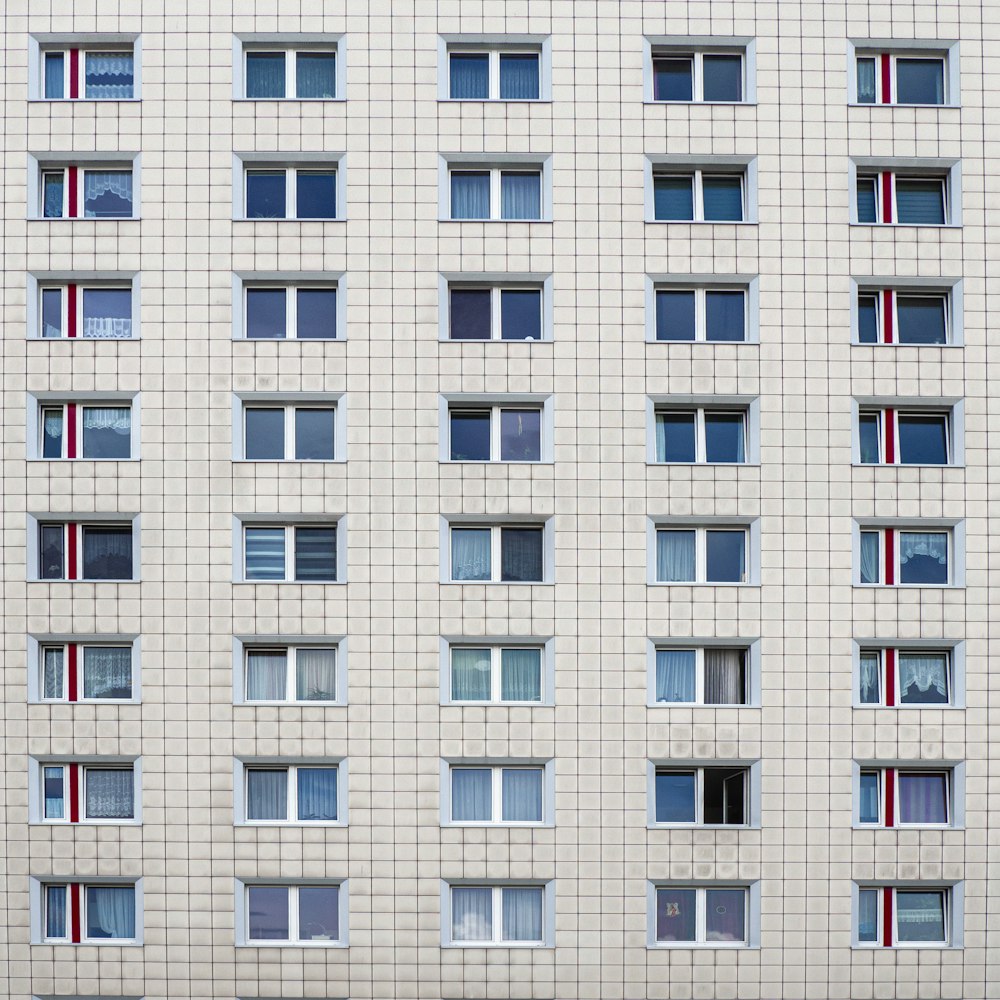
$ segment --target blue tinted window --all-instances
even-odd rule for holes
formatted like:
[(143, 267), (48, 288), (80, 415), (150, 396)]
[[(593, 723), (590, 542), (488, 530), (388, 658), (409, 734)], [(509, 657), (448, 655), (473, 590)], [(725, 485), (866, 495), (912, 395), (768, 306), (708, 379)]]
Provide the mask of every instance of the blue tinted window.
[(948, 463), (948, 420), (945, 414), (934, 414), (926, 415), (898, 413), (897, 420), (899, 447), (899, 463), (907, 464), (943, 465)]
[(704, 418), (705, 428), (705, 461), (711, 463), (745, 463), (745, 422), (743, 413), (724, 413), (706, 413)]
[(300, 581), (322, 581), (327, 582), (336, 580), (336, 527), (297, 527), (295, 531), (295, 580)]
[(64, 172), (60, 170), (43, 173), (43, 189), (42, 193), (43, 211), (43, 218), (62, 218), (64, 214)]
[(747, 295), (742, 291), (716, 290), (707, 290), (705, 296), (706, 318), (706, 340), (713, 342), (743, 342), (746, 338), (745, 300)]
[(489, 289), (461, 289), (457, 288), (450, 291), (450, 339), (471, 340), (489, 340), (491, 335), (491, 293)]
[(501, 579), (506, 582), (540, 582), (543, 578), (543, 531), (539, 528), (511, 528), (503, 527), (501, 531)]
[(500, 460), (514, 462), (541, 461), (541, 411), (537, 409), (505, 409), (500, 411)]
[(880, 788), (879, 773), (875, 771), (862, 771), (860, 777), (858, 811), (858, 822), (868, 824), (878, 824), (880, 820)]
[(696, 415), (692, 412), (687, 413), (668, 412), (657, 414), (656, 429), (656, 447), (657, 461), (668, 462), (693, 463), (696, 459)]
[(898, 295), (896, 299), (897, 339), (900, 344), (946, 344), (946, 320), (947, 300), (946, 296), (916, 296)]
[(245, 576), (247, 580), (283, 580), (285, 576), (285, 528), (278, 526), (261, 526), (245, 528)]
[(246, 294), (246, 335), (248, 339), (280, 339), (286, 336), (286, 290), (279, 288), (250, 288)]
[(658, 772), (655, 777), (656, 813), (656, 823), (694, 823), (696, 819), (696, 776), (694, 772)]
[(63, 99), (65, 95), (64, 84), (64, 54), (60, 52), (50, 52), (45, 54), (44, 61), (44, 98), (49, 99)]
[(944, 63), (941, 59), (896, 58), (896, 102), (900, 104), (917, 104), (940, 105), (944, 103)]
[(948, 552), (948, 535), (944, 532), (913, 532), (900, 531), (898, 535), (900, 575), (899, 582), (905, 584), (946, 585), (949, 581)]
[(693, 180), (692, 176), (656, 176), (654, 180), (654, 218), (659, 221), (690, 221), (694, 219)]
[(263, 218), (280, 219), (286, 217), (286, 172), (282, 170), (248, 170), (246, 177), (246, 218)]
[(945, 215), (944, 182), (938, 179), (917, 179), (896, 177), (895, 185), (898, 222), (902, 224), (927, 225), (943, 225), (946, 220)]
[(332, 52), (318, 52), (314, 53), (299, 53), (296, 58), (296, 97), (304, 99), (331, 99), (335, 98), (336, 70), (336, 55)]
[(450, 458), (454, 461), (490, 461), (491, 425), (491, 415), (489, 409), (481, 411), (453, 411), (449, 414), (450, 420)]
[(746, 535), (745, 531), (721, 530), (707, 530), (706, 535), (706, 581), (712, 583), (735, 583), (744, 582), (746, 575), (745, 553)]
[(84, 218), (124, 218), (131, 217), (133, 213), (133, 179), (131, 170), (85, 170), (83, 190)]
[(132, 329), (132, 291), (127, 288), (115, 288), (98, 287), (84, 289), (82, 299), (83, 337), (98, 339), (126, 339), (131, 337)]
[(300, 219), (324, 219), (336, 217), (336, 173), (332, 171), (314, 171), (298, 170), (296, 176), (296, 216)]
[(283, 408), (252, 408), (248, 407), (245, 412), (245, 431), (244, 450), (245, 458), (249, 460), (283, 460), (285, 456), (285, 414)]
[(713, 176), (705, 175), (703, 181), (704, 220), (709, 221), (743, 221), (743, 211), (742, 177), (737, 176)]
[(41, 334), (43, 338), (57, 338), (61, 336), (63, 331), (62, 314), (62, 290), (58, 288), (51, 288), (42, 290), (41, 297)]
[(337, 339), (337, 290), (330, 288), (306, 288), (296, 290), (296, 335), (298, 339)]
[(742, 92), (743, 72), (741, 55), (704, 55), (703, 60), (703, 95), (705, 101), (720, 102), (740, 102), (743, 98)]
[(331, 408), (298, 408), (295, 412), (295, 458), (300, 461), (312, 460), (317, 461), (330, 461), (334, 459), (335, 437), (335, 411)]
[(688, 102), (693, 99), (693, 60), (689, 58), (662, 58), (654, 60), (653, 69), (654, 99), (662, 101), (681, 101)]
[(678, 291), (656, 291), (656, 339), (664, 341), (695, 341), (696, 305), (695, 307), (696, 293), (692, 290), (682, 290)]
[(539, 96), (539, 58), (537, 54), (501, 54), (499, 58), (500, 64), (500, 100), (537, 100)]
[(285, 97), (285, 54), (281, 52), (251, 52), (246, 55), (246, 97), (253, 99), (280, 99)]
[(537, 220), (541, 218), (541, 175), (536, 172), (517, 172), (503, 171), (501, 175), (501, 218), (507, 220)]
[(872, 295), (858, 294), (858, 337), (860, 343), (871, 344), (878, 344), (879, 336), (878, 307), (878, 295)]
[(860, 414), (859, 419), (859, 459), (862, 464), (877, 464), (881, 462), (880, 436), (880, 418), (878, 414)]
[(505, 289), (500, 291), (501, 301), (501, 340), (541, 340), (541, 291), (536, 289)]
[(84, 526), (82, 530), (83, 565), (83, 578), (93, 580), (120, 580), (131, 579), (133, 575), (132, 533), (131, 527), (106, 527)]
[(857, 179), (857, 191), (856, 206), (858, 222), (864, 224), (875, 224), (877, 220), (876, 195), (876, 179), (872, 177), (859, 177)]
[(474, 219), (488, 219), (490, 211), (490, 179), (488, 171), (452, 171), (450, 176), (451, 190), (451, 218), (457, 220)]
[(462, 54), (452, 53), (449, 60), (450, 84), (450, 95), (451, 99), (486, 100), (489, 96), (489, 54)]

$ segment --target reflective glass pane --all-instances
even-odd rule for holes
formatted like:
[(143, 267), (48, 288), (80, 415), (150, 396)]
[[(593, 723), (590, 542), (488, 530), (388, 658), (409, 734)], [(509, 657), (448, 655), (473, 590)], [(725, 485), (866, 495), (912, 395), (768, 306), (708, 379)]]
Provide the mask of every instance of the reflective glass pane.
[(42, 409), (42, 458), (49, 459), (60, 459), (63, 455), (64, 431), (64, 412), (62, 406)]
[(876, 100), (876, 59), (869, 57), (858, 57), (857, 62), (857, 102), (864, 104), (874, 104)]
[(339, 939), (339, 886), (301, 886), (298, 891), (299, 921), (299, 940), (334, 941)]
[(69, 936), (68, 931), (66, 908), (67, 887), (63, 885), (51, 885), (45, 887), (45, 938), (65, 938)]
[(255, 886), (248, 886), (247, 893), (248, 917), (248, 936), (250, 940), (289, 940), (289, 908), (288, 899), (289, 889), (285, 886)]
[(896, 336), (899, 344), (946, 344), (946, 320), (947, 300), (946, 296), (916, 296), (898, 295), (896, 299), (897, 329)]
[(703, 56), (703, 88), (705, 101), (722, 102), (739, 102), (743, 100), (742, 89), (743, 78), (742, 59), (740, 55), (707, 55)]
[(706, 463), (745, 463), (745, 419), (742, 413), (709, 413), (704, 416), (705, 430)]
[(861, 464), (876, 464), (881, 463), (880, 432), (881, 421), (878, 413), (861, 413), (859, 417), (859, 456)]
[(703, 188), (704, 220), (709, 221), (743, 221), (743, 199), (742, 178), (738, 176), (720, 176), (704, 175), (702, 184)]
[(277, 527), (246, 527), (245, 532), (245, 576), (247, 580), (285, 580), (285, 528)]
[(693, 703), (696, 698), (696, 651), (692, 649), (658, 649), (656, 655), (655, 701), (667, 702)]
[(42, 289), (41, 296), (41, 337), (46, 338), (57, 338), (62, 336), (63, 332), (62, 307), (62, 290), (58, 288)]
[(656, 823), (695, 823), (697, 818), (696, 807), (696, 774), (692, 772), (657, 772), (655, 776)]
[(300, 219), (333, 219), (336, 215), (336, 171), (325, 171), (297, 170), (296, 175), (296, 217)]
[(65, 540), (65, 530), (63, 524), (42, 524), (39, 529), (39, 578), (44, 579), (63, 579), (65, 575), (64, 548)]
[(133, 215), (133, 180), (131, 170), (85, 170), (83, 198), (85, 218), (127, 218)]
[(858, 176), (856, 187), (856, 212), (858, 222), (864, 224), (875, 224), (877, 220), (876, 193), (876, 178)]
[(97, 287), (83, 289), (82, 300), (83, 337), (97, 339), (129, 339), (132, 334), (132, 290), (128, 288), (117, 288)]
[(135, 937), (135, 891), (133, 886), (86, 886), (85, 891), (86, 925), (86, 938), (119, 939), (127, 940)]
[(268, 768), (246, 768), (246, 815), (248, 821), (285, 821), (288, 817), (288, 769)]
[(695, 889), (664, 887), (656, 889), (656, 940), (664, 942), (694, 942), (697, 938), (697, 908), (696, 901), (697, 893)]
[(911, 584), (947, 585), (949, 578), (948, 555), (948, 535), (943, 532), (908, 532), (900, 531), (898, 533), (899, 543), (900, 584)]
[(297, 527), (295, 531), (295, 580), (300, 581), (311, 581), (328, 582), (335, 581), (337, 577), (336, 560), (336, 527)]
[(45, 819), (65, 819), (64, 780), (64, 768), (60, 766), (52, 766), (43, 768), (43, 783), (44, 815)]
[(286, 172), (282, 170), (247, 170), (246, 175), (246, 215), (248, 219), (260, 218), (281, 219), (286, 217)]
[(450, 290), (450, 339), (471, 340), (489, 340), (491, 335), (491, 293), (489, 289), (463, 289), (455, 288)]
[(654, 218), (659, 221), (691, 221), (694, 217), (693, 176), (654, 176)]
[(133, 575), (132, 528), (84, 526), (82, 530), (83, 566), (83, 578), (91, 580), (124, 580), (131, 579)]
[(541, 291), (536, 289), (504, 289), (500, 291), (501, 309), (501, 340), (541, 340)]
[(945, 892), (941, 890), (932, 891), (903, 890), (899, 889), (895, 892), (896, 910), (897, 938), (900, 943), (946, 942), (945, 918)]
[(536, 409), (505, 409), (500, 411), (500, 457), (502, 461), (521, 462), (536, 462), (541, 460), (541, 411)]
[(102, 407), (82, 407), (82, 450), (84, 458), (97, 459), (128, 459), (131, 454), (131, 407), (100, 406)]
[(463, 171), (453, 170), (450, 175), (451, 189), (451, 218), (457, 220), (489, 219), (490, 211), (490, 177), (487, 171)]
[(60, 52), (47, 52), (44, 57), (44, 98), (49, 99), (61, 99), (65, 98), (64, 81), (64, 54)]
[(692, 463), (696, 461), (696, 414), (692, 412), (662, 412), (656, 414), (656, 447), (657, 461), (667, 462)]
[(713, 342), (741, 342), (746, 339), (745, 292), (736, 290), (707, 290), (705, 294), (706, 324), (706, 340)]
[(922, 415), (898, 413), (897, 418), (899, 445), (899, 461), (903, 464), (943, 465), (948, 463), (948, 419), (946, 415)]
[(313, 460), (330, 461), (334, 460), (335, 436), (335, 410), (331, 408), (297, 408), (295, 412), (295, 456), (298, 461)]
[(304, 822), (335, 822), (338, 816), (337, 790), (338, 770), (333, 767), (312, 768), (300, 766), (297, 770), (297, 818)]
[(906, 58), (898, 57), (896, 61), (896, 102), (900, 104), (916, 104), (939, 105), (944, 104), (944, 60), (936, 59)]
[(693, 99), (693, 60), (689, 57), (679, 57), (675, 58), (654, 58), (653, 72), (654, 99), (662, 101), (681, 101), (688, 102)]
[(280, 339), (286, 337), (286, 290), (279, 288), (249, 288), (246, 293), (246, 335), (248, 339)]
[(501, 579), (506, 582), (541, 582), (543, 578), (543, 530), (539, 528), (512, 528), (502, 527), (501, 532)]
[(878, 942), (879, 922), (878, 918), (879, 902), (879, 889), (860, 889), (858, 895), (858, 941), (864, 943), (874, 943)]
[(336, 56), (334, 52), (322, 52), (306, 53), (297, 53), (296, 62), (296, 87), (297, 97), (303, 99), (331, 99), (335, 98), (336, 82)]
[(285, 456), (285, 411), (281, 408), (269, 408), (247, 407), (245, 413), (244, 451), (246, 460), (283, 460)]
[(695, 341), (696, 324), (696, 293), (692, 290), (681, 290), (677, 291), (656, 291), (656, 340), (661, 341)]
[(899, 804), (899, 822), (909, 824), (944, 824), (948, 823), (949, 783), (947, 774), (941, 772), (935, 773), (906, 772), (900, 770), (897, 781)]
[(541, 218), (541, 174), (537, 173), (502, 171), (501, 176), (501, 218), (507, 220), (537, 220)]
[(64, 214), (64, 172), (60, 171), (44, 172), (42, 176), (42, 213), (44, 218), (62, 218)]
[(880, 811), (880, 778), (879, 771), (861, 771), (860, 776), (858, 811), (858, 822), (866, 824), (878, 824), (881, 818)]
[(879, 343), (878, 296), (874, 295), (858, 294), (858, 337), (860, 343), (874, 344)]
[(489, 57), (487, 53), (451, 53), (449, 60), (450, 84), (450, 95), (451, 99), (486, 100), (489, 96)]
[(946, 222), (945, 209), (944, 182), (938, 179), (925, 179), (903, 178), (897, 176), (895, 182), (896, 203), (898, 222), (902, 224), (925, 225), (942, 225)]
[(333, 288), (301, 288), (296, 291), (296, 338), (301, 339), (337, 339), (337, 290)]
[(486, 648), (454, 648), (451, 652), (451, 698), (455, 701), (489, 701), (491, 697), (491, 659), (490, 650)]
[(706, 942), (742, 942), (746, 940), (746, 907), (747, 891), (742, 888), (734, 889), (706, 889)]
[(122, 100), (131, 99), (134, 95), (134, 60), (132, 52), (105, 52), (87, 51), (85, 57), (84, 96), (90, 99)]
[(746, 535), (745, 531), (719, 530), (707, 530), (706, 535), (706, 581), (712, 583), (735, 583), (744, 582), (746, 577), (745, 553), (746, 543)]
[(253, 99), (279, 99), (285, 97), (285, 52), (248, 52), (246, 56), (246, 97)]
[(457, 822), (489, 822), (492, 818), (492, 771), (488, 768), (451, 768), (451, 793), (452, 821)]
[(499, 58), (500, 88), (500, 100), (537, 100), (540, 94), (539, 79), (539, 55), (530, 53), (501, 53)]
[(502, 773), (502, 820), (506, 822), (542, 822), (542, 806), (543, 771), (539, 768), (503, 768)]
[(456, 581), (477, 581), (489, 580), (491, 576), (491, 530), (487, 528), (460, 528), (456, 527), (451, 529), (451, 547), (452, 579)]
[(491, 414), (490, 410), (474, 411), (453, 411), (449, 411), (450, 437), (450, 457), (452, 461), (489, 461), (491, 453)]

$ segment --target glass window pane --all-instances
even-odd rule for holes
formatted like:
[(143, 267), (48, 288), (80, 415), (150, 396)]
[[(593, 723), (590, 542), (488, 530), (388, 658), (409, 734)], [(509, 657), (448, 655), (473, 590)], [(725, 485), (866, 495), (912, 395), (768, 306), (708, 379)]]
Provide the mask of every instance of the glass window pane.
[(503, 941), (542, 941), (543, 888), (533, 887), (503, 887), (502, 892), (502, 905)]
[(879, 652), (861, 652), (859, 659), (859, 701), (863, 704), (881, 704), (881, 658)]
[(63, 524), (42, 524), (39, 529), (39, 575), (41, 579), (63, 579), (65, 575), (64, 549), (65, 537), (65, 530)]
[(457, 822), (488, 822), (492, 820), (492, 771), (488, 768), (451, 768), (451, 787), (452, 821)]
[(451, 653), (451, 698), (455, 701), (489, 701), (491, 697), (491, 654), (489, 648), (452, 648)]
[(248, 936), (250, 940), (289, 940), (289, 921), (288, 888), (284, 886), (249, 886), (247, 890), (248, 906)]
[(857, 62), (857, 102), (864, 104), (873, 104), (876, 100), (876, 59), (868, 57), (858, 57)]
[(655, 701), (667, 702), (693, 703), (696, 698), (696, 651), (692, 649), (658, 649), (656, 655)]
[(711, 342), (743, 342), (746, 338), (745, 299), (747, 295), (742, 291), (733, 291), (729, 290), (719, 291), (707, 290), (705, 296), (706, 320), (706, 339)]
[(745, 704), (747, 700), (747, 650), (736, 648), (710, 648), (704, 650), (704, 700), (706, 704)]
[(84, 89), (85, 97), (91, 99), (124, 100), (131, 99), (134, 95), (134, 61), (132, 52), (100, 52), (88, 51), (85, 58), (85, 74)]
[(654, 100), (663, 101), (678, 101), (689, 102), (693, 100), (693, 60), (689, 57), (659, 58), (653, 61), (653, 71)]
[(943, 532), (909, 532), (899, 531), (899, 547), (900, 584), (917, 584), (946, 585), (949, 579), (948, 554), (948, 535)]
[(98, 288), (83, 288), (82, 299), (83, 337), (97, 339), (129, 339), (132, 333), (132, 290), (127, 288)]
[(697, 818), (696, 807), (696, 776), (693, 772), (657, 772), (655, 776), (656, 823), (695, 823)]
[(520, 462), (541, 462), (541, 411), (536, 409), (505, 409), (500, 411), (500, 457), (501, 461)]
[(500, 100), (537, 100), (540, 94), (539, 83), (539, 58), (537, 54), (513, 53), (507, 54), (501, 53), (499, 58), (500, 88)]
[(247, 580), (285, 580), (285, 529), (281, 527), (246, 527), (245, 532), (245, 575)]
[(861, 531), (860, 536), (860, 563), (859, 572), (861, 584), (878, 584), (881, 578), (880, 554), (881, 556), (880, 534), (876, 531)]
[(295, 531), (295, 580), (300, 581), (313, 581), (328, 582), (337, 580), (336, 551), (336, 527), (297, 527)]
[(61, 699), (68, 696), (65, 690), (65, 649), (61, 646), (56, 647), (45, 647), (42, 651), (42, 686), (44, 699)]
[(339, 939), (339, 886), (301, 886), (298, 891), (299, 921), (299, 940), (334, 941)]
[(99, 459), (129, 459), (131, 452), (131, 409), (127, 407), (82, 407), (82, 449), (84, 458)]
[(864, 413), (859, 415), (859, 456), (861, 464), (877, 464), (881, 462), (880, 432), (881, 420), (878, 413)]
[(654, 218), (659, 221), (690, 221), (694, 219), (693, 176), (654, 176)]
[(286, 290), (277, 288), (249, 288), (246, 293), (246, 335), (248, 339), (280, 339), (286, 337)]
[(944, 824), (948, 823), (949, 787), (948, 775), (944, 773), (925, 773), (900, 771), (898, 775), (899, 823), (926, 824)]
[(741, 55), (705, 55), (703, 57), (703, 89), (705, 101), (726, 102), (739, 102), (743, 100), (742, 92), (743, 72)]
[(59, 171), (43, 172), (42, 196), (43, 218), (62, 218), (64, 214), (64, 171)]
[(298, 53), (296, 59), (296, 85), (297, 97), (301, 99), (331, 99), (335, 98), (336, 82), (336, 56), (334, 52), (316, 52), (314, 53)]
[(656, 414), (656, 461), (665, 462), (692, 463), (696, 461), (696, 414), (692, 412), (661, 412)]
[(901, 704), (947, 704), (949, 700), (949, 657), (947, 653), (914, 653), (901, 651), (898, 660), (898, 682)]
[[(500, 291), (501, 309), (501, 340), (541, 340), (541, 291), (536, 289), (504, 289)], [(486, 328), (488, 337), (489, 322), (487, 314)]]
[(335, 440), (335, 410), (331, 408), (297, 408), (295, 412), (295, 458), (300, 461), (311, 460), (330, 461), (334, 460)]
[(695, 581), (696, 559), (696, 532), (692, 530), (657, 530), (657, 574), (656, 578), (658, 582), (691, 582)]
[(337, 789), (338, 769), (333, 767), (313, 768), (300, 766), (297, 771), (297, 817), (300, 822), (335, 822), (338, 817)]
[(876, 178), (858, 176), (856, 187), (856, 212), (858, 222), (864, 224), (875, 224), (878, 220), (876, 202)]
[(451, 197), (451, 218), (455, 220), (476, 219), (488, 219), (490, 212), (490, 177), (487, 171), (461, 171), (453, 170), (450, 175)]
[(283, 650), (276, 651), (262, 650), (248, 650), (247, 654), (246, 697), (248, 701), (284, 701), (287, 697), (287, 652)]
[(493, 936), (492, 909), (492, 889), (487, 887), (456, 887), (451, 888), (451, 914), (452, 924), (451, 935), (453, 941), (490, 941)]
[(858, 294), (858, 337), (860, 343), (874, 344), (879, 343), (878, 296), (874, 295)]
[(83, 698), (88, 699), (128, 699), (132, 697), (132, 649), (128, 646), (96, 646), (88, 645), (83, 648)]
[(85, 813), (88, 819), (125, 819), (133, 817), (134, 776), (131, 768), (103, 769), (88, 767), (85, 771)]
[(84, 218), (127, 218), (132, 216), (133, 199), (132, 178), (132, 170), (85, 170), (83, 198), (84, 204)]
[(696, 307), (696, 294), (692, 289), (678, 291), (656, 291), (656, 340), (661, 341), (695, 341)]
[(296, 218), (301, 219), (331, 219), (336, 217), (336, 171), (328, 171), (297, 170), (296, 175)]
[(898, 295), (896, 299), (897, 329), (896, 337), (900, 344), (946, 344), (946, 320), (947, 300), (946, 296), (912, 296)]
[(745, 889), (706, 889), (706, 942), (742, 942), (746, 940), (746, 901), (747, 893)]
[(895, 181), (896, 205), (899, 223), (918, 225), (941, 225), (946, 222), (945, 213), (944, 182), (937, 179), (925, 179), (902, 178), (897, 176)]
[(67, 887), (62, 885), (45, 887), (45, 938), (64, 938), (69, 936), (66, 915), (66, 905)]
[(133, 575), (132, 534), (131, 528), (83, 526), (83, 578), (93, 580), (124, 580), (131, 579)]
[(896, 102), (900, 104), (916, 104), (939, 105), (944, 104), (944, 63), (941, 59), (896, 58)]
[(135, 938), (135, 891), (133, 886), (86, 886), (86, 938), (127, 939)]
[(285, 97), (285, 52), (248, 52), (246, 56), (246, 97), (253, 99), (279, 99)]
[(900, 889), (895, 892), (896, 910), (897, 936), (899, 943), (932, 942), (946, 942), (945, 919), (945, 891), (921, 891)]
[(535, 173), (502, 171), (501, 176), (501, 218), (507, 220), (537, 220), (541, 218), (541, 174)]
[[(306, 288), (296, 290), (296, 335), (298, 339), (337, 339), (337, 290), (332, 288)], [(282, 319), (282, 331), (285, 326)]]
[(539, 528), (511, 528), (503, 527), (501, 531), (501, 579), (505, 582), (541, 582), (543, 578), (543, 530)]
[(248, 821), (285, 821), (288, 817), (287, 805), (288, 795), (288, 770), (282, 769), (247, 768), (246, 775), (246, 815)]
[(516, 701), (537, 702), (541, 701), (541, 650), (536, 648), (522, 648), (513, 647), (501, 649), (501, 701)]
[(703, 192), (704, 217), (705, 221), (743, 221), (743, 197), (742, 178), (738, 176), (715, 176), (705, 175), (702, 182)]
[(475, 411), (454, 411), (449, 411), (450, 439), (450, 457), (452, 461), (489, 461), (491, 456), (491, 414), (489, 410)]
[(502, 820), (506, 822), (542, 822), (542, 806), (543, 771), (539, 768), (503, 768), (502, 773)]
[(296, 701), (336, 701), (337, 691), (336, 666), (336, 648), (299, 648), (296, 652)]
[(899, 462), (905, 464), (943, 465), (948, 463), (948, 420), (946, 415), (919, 415), (899, 413), (897, 419), (899, 446)]
[(58, 459), (63, 457), (64, 424), (64, 412), (62, 406), (51, 408), (43, 408), (42, 413), (42, 458), (49, 459)]
[(746, 576), (746, 535), (745, 531), (721, 530), (707, 530), (706, 535), (706, 581), (712, 583), (734, 583), (745, 582)]
[(283, 460), (285, 456), (285, 412), (283, 408), (270, 408), (246, 407), (245, 412), (244, 451), (246, 460)]
[(455, 528), (451, 529), (451, 545), (452, 579), (456, 581), (482, 581), (489, 580), (491, 576), (491, 530), (487, 528)]
[(250, 219), (259, 218), (282, 219), (286, 217), (286, 172), (282, 170), (246, 170), (246, 216)]
[(62, 307), (62, 290), (58, 288), (42, 289), (41, 296), (41, 337), (46, 338), (57, 338), (62, 336), (63, 332)]
[(451, 99), (486, 100), (489, 96), (489, 57), (487, 53), (466, 54), (452, 53), (449, 60), (450, 82), (450, 95)]
[(705, 413), (705, 432), (706, 463), (742, 463), (746, 461), (745, 452), (745, 419), (743, 413)]
[(696, 942), (697, 916), (696, 897), (698, 892), (694, 889), (665, 887), (656, 889), (656, 940), (664, 942)]
[(44, 98), (49, 99), (63, 99), (65, 95), (64, 86), (64, 54), (60, 52), (47, 52), (44, 57)]
[(880, 808), (880, 778), (879, 771), (861, 771), (860, 776), (858, 813), (858, 822), (866, 824), (877, 824), (881, 821)]
[(44, 815), (46, 819), (65, 819), (64, 778), (64, 768), (60, 766), (51, 766), (43, 768), (43, 783)]
[(858, 941), (866, 943), (874, 943), (878, 942), (879, 922), (878, 918), (879, 902), (879, 891), (875, 889), (860, 889), (858, 895)]
[(491, 293), (489, 289), (465, 289), (453, 288), (450, 292), (450, 339), (473, 340), (489, 340), (491, 335)]

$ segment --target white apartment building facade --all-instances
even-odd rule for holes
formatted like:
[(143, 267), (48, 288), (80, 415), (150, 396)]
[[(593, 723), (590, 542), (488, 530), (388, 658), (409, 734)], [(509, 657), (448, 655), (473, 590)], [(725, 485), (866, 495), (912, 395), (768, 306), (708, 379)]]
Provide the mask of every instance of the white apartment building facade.
[(992, 448), (998, 412), (989, 372), (990, 295), (997, 283), (999, 8), (992, 5), (519, 0), (137, 3), (7, 0), (3, 26), (3, 762), (3, 995), (19, 1000), (274, 1000), (571, 1000), (985, 998), (1000, 996), (993, 696)]

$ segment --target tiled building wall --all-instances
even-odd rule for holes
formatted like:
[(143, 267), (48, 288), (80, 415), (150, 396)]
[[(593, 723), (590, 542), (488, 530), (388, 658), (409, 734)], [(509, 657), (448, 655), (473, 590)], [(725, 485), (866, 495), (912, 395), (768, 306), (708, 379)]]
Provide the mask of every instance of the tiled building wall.
[[(988, 368), (988, 291), (999, 275), (994, 251), (998, 18), (991, 5), (595, 2), (361, 2), (66, 3), (9, 0), (3, 12), (3, 463), (3, 955), (0, 992), (10, 996), (418, 998), (970, 998), (998, 996), (994, 750), (989, 744), (991, 611), (990, 434), (997, 420)], [(852, 639), (860, 638), (966, 640), (968, 707), (963, 710), (852, 710)], [(246, 393), (347, 393), (348, 462), (323, 465), (232, 462), (232, 394)], [(554, 463), (534, 466), (439, 463), (439, 395), (452, 393), (535, 393), (553, 397)], [(964, 398), (966, 466), (941, 470), (851, 467), (852, 396)], [(966, 828), (940, 831), (851, 830), (852, 759), (967, 761)], [(962, 277), (965, 347), (880, 349), (850, 344), (850, 276)], [(440, 637), (554, 636), (555, 706), (477, 708), (440, 705)], [(348, 759), (349, 824), (316, 829), (233, 826), (233, 756)], [(555, 826), (533, 830), (440, 827), (440, 758), (555, 759)], [(28, 634), (141, 635), (142, 704), (116, 706), (27, 704)], [(42, 462), (26, 458), (26, 393), (139, 392), (143, 412), (140, 463)], [(348, 636), (347, 706), (233, 706), (233, 636)], [(949, 518), (966, 521), (966, 587), (920, 590), (852, 588), (852, 519)], [(647, 760), (762, 760), (760, 830), (647, 830)], [(335, 585), (233, 583), (233, 514), (346, 514), (348, 582)], [(28, 271), (140, 272), (142, 338), (131, 343), (26, 340)], [(878, 229), (849, 226), (849, 156), (960, 158), (963, 227)], [(649, 637), (760, 638), (761, 707), (647, 709)], [(28, 756), (142, 756), (142, 826), (28, 825)], [(348, 878), (349, 948), (235, 947), (234, 878)], [(647, 396), (760, 396), (760, 466), (647, 466)], [(643, 104), (643, 35), (736, 35), (756, 39), (757, 104), (717, 106)], [(440, 273), (552, 273), (552, 342), (463, 344), (438, 341)], [(345, 272), (347, 339), (325, 343), (232, 340), (233, 272)], [(142, 37), (141, 103), (28, 103), (28, 34), (131, 33)], [(441, 879), (555, 879), (555, 948), (441, 948)], [(962, 108), (847, 107), (847, 38), (960, 39)], [(438, 34), (536, 34), (551, 37), (552, 103), (452, 104), (438, 101)], [(346, 102), (233, 102), (233, 33), (324, 32), (346, 35)], [(760, 344), (646, 343), (646, 274), (759, 275)], [(143, 946), (30, 944), (29, 876), (119, 876), (143, 877)], [(140, 580), (121, 584), (27, 582), (27, 514), (141, 514)], [(233, 152), (346, 153), (346, 221), (233, 221)], [(458, 514), (552, 518), (555, 568), (552, 585), (441, 584), (440, 518)], [(26, 221), (27, 153), (141, 153), (141, 220)], [(648, 949), (647, 882), (655, 879), (760, 881), (759, 949)], [(706, 226), (644, 223), (646, 156), (756, 156), (759, 223)], [(438, 222), (440, 153), (551, 155), (552, 222)], [(693, 515), (760, 519), (759, 586), (648, 586), (649, 520)], [(851, 949), (851, 881), (964, 881), (964, 948)]]

